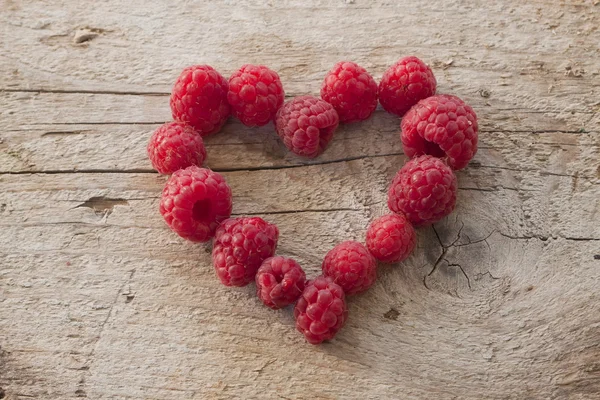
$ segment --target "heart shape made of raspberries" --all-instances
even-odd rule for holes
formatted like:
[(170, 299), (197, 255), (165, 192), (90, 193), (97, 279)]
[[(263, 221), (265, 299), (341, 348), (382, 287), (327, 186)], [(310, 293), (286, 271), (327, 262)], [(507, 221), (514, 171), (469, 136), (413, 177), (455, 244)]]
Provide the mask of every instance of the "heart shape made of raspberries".
[[(325, 76), (319, 98), (308, 95), (296, 97), (286, 102), (282, 83), (277, 73), (262, 65), (244, 65), (227, 80), (211, 66), (198, 65), (185, 68), (177, 79), (170, 98), (173, 121), (160, 126), (151, 137), (147, 150), (153, 167), (162, 174), (171, 174), (163, 189), (159, 210), (168, 226), (181, 237), (194, 242), (212, 242), (212, 259), (217, 276), (225, 286), (245, 286), (255, 281), (257, 297), (269, 308), (278, 309), (294, 304), (295, 325), (309, 343), (316, 344), (332, 339), (349, 318), (346, 297), (366, 291), (376, 283), (378, 263), (397, 263), (406, 259), (416, 246), (415, 228), (437, 222), (451, 213), (456, 205), (457, 180), (454, 171), (466, 167), (477, 151), (478, 133), (477, 117), (473, 109), (456, 96), (436, 93), (437, 82), (431, 69), (419, 59), (411, 56), (403, 58), (387, 69), (378, 85), (365, 69), (353, 62), (338, 62)], [(258, 217), (231, 217), (233, 203), (231, 189), (222, 175), (202, 166), (208, 156), (202, 138), (217, 133), (232, 114), (247, 126), (263, 126), (273, 122), (276, 133), (289, 151), (301, 157), (314, 158), (326, 150), (340, 124), (354, 123), (368, 119), (376, 109), (378, 101), (385, 110), (402, 118), (400, 137), (405, 154), (410, 158), (392, 180), (388, 193), (388, 206), (391, 212), (373, 220), (367, 229), (365, 244), (354, 241), (342, 241), (326, 254), (322, 263), (322, 275), (307, 281), (305, 272), (296, 260), (276, 254), (279, 232), (277, 226)]]

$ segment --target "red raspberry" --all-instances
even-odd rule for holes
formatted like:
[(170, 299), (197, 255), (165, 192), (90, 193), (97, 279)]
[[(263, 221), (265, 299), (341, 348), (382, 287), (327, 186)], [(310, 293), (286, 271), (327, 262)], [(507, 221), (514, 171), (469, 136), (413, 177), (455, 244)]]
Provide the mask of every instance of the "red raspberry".
[(456, 170), (464, 168), (477, 152), (478, 132), (477, 117), (473, 109), (456, 96), (450, 95), (436, 95), (420, 101), (410, 109), (401, 121), (401, 137), (405, 154), (410, 157), (427, 154), (437, 157), (447, 157), (447, 162), (449, 166)]
[(379, 100), (383, 108), (390, 113), (401, 116), (420, 100), (426, 98), (435, 94), (436, 88), (436, 80), (431, 69), (422, 61), (418, 57), (410, 56), (401, 59), (385, 71), (379, 86)]
[(244, 286), (254, 280), (257, 271), (264, 260), (274, 255), (276, 249), (279, 233), (278, 228), (258, 217), (242, 217), (228, 219), (222, 223), (216, 231), (212, 253), (213, 263), (217, 274), (222, 283), (228, 286)]
[(284, 91), (278, 74), (265, 66), (245, 64), (239, 70), (233, 73), (229, 80), (229, 90), (227, 94), (228, 101), (232, 109), (232, 113), (246, 126), (263, 126), (273, 119), (277, 111), (283, 103), (284, 99)]
[(366, 236), (366, 245), (372, 255), (379, 261), (391, 263), (402, 261), (408, 257), (415, 247), (416, 241), (416, 236), (415, 231), (412, 225), (403, 214), (387, 214), (375, 220), (369, 225)]
[(321, 95), (322, 99), (331, 104), (338, 113), (340, 122), (353, 122), (367, 119), (373, 113), (377, 106), (378, 96), (378, 88), (377, 84), (373, 78), (364, 68), (353, 62), (338, 62), (329, 72), (326, 76), (321, 88)]
[(201, 166), (206, 158), (206, 152), (202, 138), (191, 126), (178, 122), (171, 122), (161, 126), (155, 131), (150, 140), (147, 147), (148, 155), (154, 168), (161, 174), (170, 174), (180, 169), (193, 165)]
[(303, 292), (305, 285), (306, 277), (305, 273), (299, 264), (293, 259), (279, 256), (275, 256), (264, 261), (258, 270), (255, 278), (257, 289), (257, 295), (263, 302), (267, 306), (273, 309), (279, 309), (295, 302)]
[(210, 66), (206, 65), (196, 65), (184, 69), (176, 81), (170, 99), (170, 103), (173, 119), (190, 124), (203, 136), (218, 132), (224, 124), (229, 116), (230, 108), (227, 99), (228, 84), (225, 78)]
[(444, 161), (429, 155), (425, 155), (410, 160), (398, 171), (390, 187), (388, 195), (388, 205), (391, 210), (397, 213), (402, 212), (415, 225), (431, 224), (443, 218), (452, 212), (456, 204), (457, 181), (453, 171)]
[(299, 96), (285, 103), (277, 112), (275, 125), (278, 134), (288, 149), (294, 153), (304, 157), (314, 158), (323, 151), (331, 140), (339, 122), (339, 117), (332, 105), (321, 99), (311, 96)]
[(307, 341), (312, 344), (318, 344), (326, 340), (331, 340), (344, 325), (348, 316), (348, 312), (343, 289), (330, 278), (320, 276), (313, 280), (308, 282), (294, 309), (294, 316), (296, 320), (296, 326), (299, 331), (304, 334)]
[(377, 277), (376, 270), (377, 267), (376, 260), (362, 244), (354, 241), (347, 241), (339, 244), (327, 253), (322, 264), (323, 275), (333, 278), (335, 282), (343, 288), (345, 293), (349, 295), (362, 292), (366, 290), (373, 285)]
[(195, 242), (204, 242), (209, 240), (214, 234), (220, 222), (229, 217), (232, 209), (232, 197), (231, 190), (222, 175), (208, 169), (191, 166), (185, 169), (176, 171), (168, 180), (163, 191), (159, 209), (169, 227), (182, 237)]

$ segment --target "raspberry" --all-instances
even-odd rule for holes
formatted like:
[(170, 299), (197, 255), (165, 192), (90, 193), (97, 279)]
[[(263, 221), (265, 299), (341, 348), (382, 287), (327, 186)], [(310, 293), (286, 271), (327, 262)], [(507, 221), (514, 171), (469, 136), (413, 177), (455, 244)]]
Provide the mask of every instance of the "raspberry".
[(297, 302), (294, 309), (294, 316), (296, 320), (296, 326), (299, 331), (304, 334), (307, 341), (312, 344), (318, 344), (326, 340), (331, 340), (344, 325), (347, 319), (348, 315), (344, 292), (341, 286), (333, 282), (332, 278), (320, 276), (308, 282), (301, 296)]
[(161, 174), (170, 174), (180, 169), (193, 165), (201, 166), (206, 158), (206, 152), (202, 138), (192, 127), (182, 123), (176, 122), (171, 122), (161, 126), (155, 131), (150, 140), (147, 147), (148, 155), (154, 168)]
[(373, 113), (377, 106), (378, 86), (374, 79), (364, 68), (353, 62), (338, 62), (329, 72), (326, 76), (321, 88), (321, 95), (322, 99), (331, 104), (338, 113), (340, 122), (353, 122), (367, 119)]
[(369, 225), (366, 236), (366, 245), (372, 255), (379, 261), (391, 263), (402, 261), (408, 257), (415, 247), (416, 241), (416, 235), (413, 227), (403, 214), (387, 214), (375, 220)]
[(245, 126), (263, 126), (273, 119), (277, 111), (283, 103), (284, 99), (284, 91), (278, 74), (265, 66), (245, 64), (239, 70), (233, 73), (229, 80), (229, 90), (227, 94), (227, 98), (233, 113)]
[(213, 262), (216, 272), (221, 282), (227, 286), (244, 286), (254, 280), (257, 271), (264, 260), (274, 255), (279, 234), (278, 228), (258, 217), (243, 217), (228, 219), (222, 223), (216, 231), (212, 254)]
[(206, 242), (213, 236), (220, 222), (229, 217), (232, 209), (232, 199), (231, 190), (222, 175), (208, 169), (191, 166), (185, 169), (176, 171), (168, 180), (163, 191), (159, 209), (169, 227), (183, 238), (197, 242)]
[(227, 99), (228, 84), (225, 78), (210, 66), (206, 65), (196, 65), (184, 69), (176, 81), (170, 97), (170, 103), (173, 119), (190, 124), (203, 136), (218, 132), (224, 124), (229, 116), (230, 108)]
[(391, 210), (397, 213), (401, 212), (405, 214), (409, 221), (416, 225), (422, 225), (434, 223), (452, 212), (456, 204), (457, 181), (453, 171), (444, 161), (429, 155), (425, 155), (410, 160), (400, 169), (393, 180), (388, 193), (388, 205)]
[(287, 102), (281, 107), (277, 113), (275, 123), (277, 132), (284, 143), (289, 150), (298, 155), (313, 158), (323, 151), (331, 140), (339, 122), (339, 117), (332, 105), (321, 99), (311, 96), (299, 96)]
[(464, 168), (477, 152), (478, 132), (477, 118), (473, 109), (456, 96), (450, 95), (436, 95), (420, 101), (410, 109), (401, 121), (401, 137), (405, 154), (410, 157), (427, 154), (437, 157), (447, 157), (447, 162), (449, 166), (456, 170)]
[(379, 86), (379, 100), (383, 108), (390, 113), (401, 116), (405, 113), (415, 104), (419, 101), (435, 94), (436, 88), (436, 80), (431, 69), (422, 61), (418, 57), (410, 56), (401, 59), (385, 71)]
[(377, 277), (376, 272), (377, 265), (375, 259), (363, 245), (354, 241), (347, 241), (339, 244), (329, 251), (323, 260), (322, 267), (323, 275), (331, 277), (336, 283), (340, 285), (348, 295), (363, 292), (373, 285)]
[(258, 270), (255, 278), (257, 289), (257, 295), (263, 302), (267, 306), (273, 309), (279, 309), (295, 302), (303, 292), (305, 285), (306, 277), (305, 273), (299, 264), (293, 259), (279, 256), (275, 256), (264, 261)]

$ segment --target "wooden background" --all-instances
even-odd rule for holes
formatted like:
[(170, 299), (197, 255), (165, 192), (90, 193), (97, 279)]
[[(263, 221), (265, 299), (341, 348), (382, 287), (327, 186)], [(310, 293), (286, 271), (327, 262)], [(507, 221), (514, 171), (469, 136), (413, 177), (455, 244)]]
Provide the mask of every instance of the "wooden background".
[[(11, 399), (482, 399), (600, 399), (600, 5), (598, 1), (512, 0), (492, 2), (485, 0), (158, 1), (0, 0), (0, 398)], [(318, 347), (308, 345), (294, 328), (290, 310), (272, 312), (258, 302), (252, 286), (239, 289), (224, 288), (213, 275), (208, 248), (183, 241), (168, 230), (157, 210), (164, 177), (152, 171), (144, 150), (152, 130), (170, 118), (168, 97), (172, 83), (183, 66), (208, 62), (227, 76), (244, 63), (264, 63), (279, 72), (288, 96), (317, 94), (324, 74), (337, 60), (355, 60), (379, 79), (386, 67), (402, 56), (416, 54), (432, 66), (442, 92), (454, 93), (472, 104), (480, 118), (480, 150), (471, 165), (459, 174), (458, 209), (446, 220), (418, 232), (418, 248), (404, 264), (381, 268), (378, 283), (367, 293), (349, 300), (350, 320), (334, 341)], [(386, 212), (386, 188), (404, 160), (398, 134), (399, 120), (379, 110), (368, 122), (341, 127), (326, 153), (311, 162), (288, 155), (270, 126), (251, 130), (232, 120), (221, 133), (207, 139), (208, 166), (225, 174), (233, 190), (235, 215), (261, 215), (281, 227), (280, 254), (295, 257), (313, 277), (326, 251), (344, 239), (362, 240), (369, 220)]]

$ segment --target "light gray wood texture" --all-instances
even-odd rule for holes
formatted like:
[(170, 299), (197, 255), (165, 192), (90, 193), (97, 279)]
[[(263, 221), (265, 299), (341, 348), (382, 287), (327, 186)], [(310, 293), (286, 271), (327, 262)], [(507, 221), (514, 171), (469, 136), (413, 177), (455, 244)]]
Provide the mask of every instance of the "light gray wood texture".
[[(161, 1), (0, 0), (0, 396), (9, 399), (539, 399), (600, 399), (600, 4), (596, 1), (327, 0), (317, 1)], [(244, 63), (264, 63), (279, 72), (288, 96), (317, 93), (324, 74), (337, 60), (355, 60), (380, 78), (385, 68), (403, 55), (418, 55), (432, 66), (442, 92), (454, 93), (469, 102), (480, 116), (480, 150), (471, 165), (459, 174), (458, 208), (448, 219), (418, 232), (418, 248), (404, 264), (380, 268), (378, 284), (366, 294), (349, 299), (350, 321), (333, 342), (316, 347), (307, 344), (294, 328), (290, 310), (272, 312), (259, 303), (252, 288), (225, 289), (214, 276), (206, 246), (184, 242), (166, 228), (157, 210), (164, 178), (153, 172), (144, 151), (152, 130), (170, 118), (167, 94), (181, 68), (195, 63), (209, 63), (227, 76)], [(318, 273), (321, 258), (337, 241), (363, 238), (369, 220), (386, 212), (386, 185), (405, 160), (398, 136), (399, 120), (379, 110), (368, 122), (341, 127), (327, 152), (311, 162), (288, 155), (269, 127), (249, 129), (232, 120), (222, 132), (207, 140), (208, 166), (223, 173), (233, 187), (235, 215), (261, 215), (281, 227), (280, 254), (295, 257), (312, 277)]]

